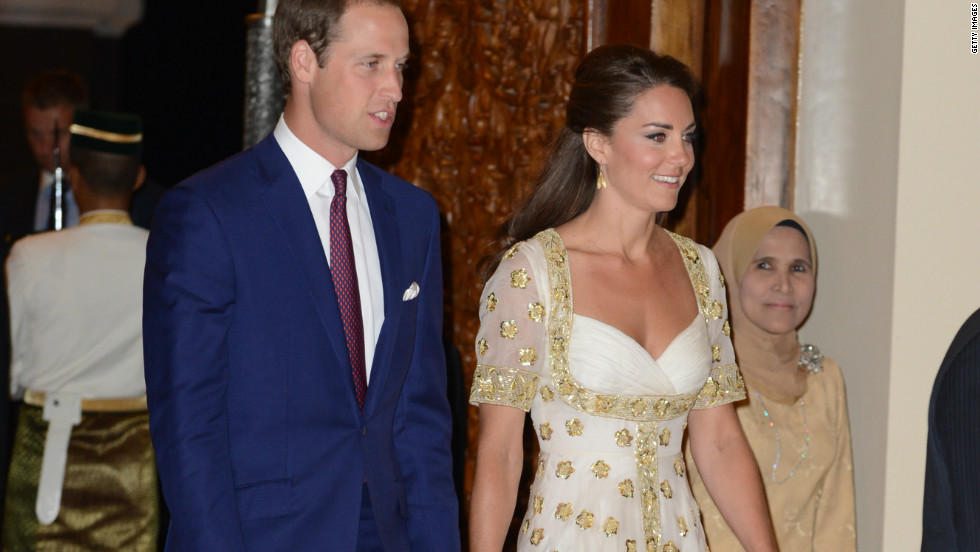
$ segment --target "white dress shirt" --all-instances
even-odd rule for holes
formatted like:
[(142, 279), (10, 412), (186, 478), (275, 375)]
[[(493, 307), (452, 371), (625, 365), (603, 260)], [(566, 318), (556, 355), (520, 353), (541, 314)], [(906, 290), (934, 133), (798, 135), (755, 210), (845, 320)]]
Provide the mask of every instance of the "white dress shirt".
[[(374, 353), (384, 319), (384, 306), (383, 285), (378, 250), (369, 207), (362, 183), (356, 168), (357, 154), (341, 168), (348, 173), (347, 200), (347, 213), (350, 229), (359, 291), (364, 332), (364, 348), (366, 379), (370, 382)], [(308, 201), (328, 264), (330, 257), (330, 204), (334, 196), (334, 187), (329, 177), (337, 167), (315, 152), (294, 135), (281, 116), (274, 132), (274, 136), (298, 178)]]

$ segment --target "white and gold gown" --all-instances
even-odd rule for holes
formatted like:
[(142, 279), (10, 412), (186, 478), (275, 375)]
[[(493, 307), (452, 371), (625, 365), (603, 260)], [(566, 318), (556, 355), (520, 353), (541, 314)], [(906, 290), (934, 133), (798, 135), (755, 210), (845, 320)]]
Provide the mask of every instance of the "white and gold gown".
[(565, 247), (556, 231), (548, 229), (509, 250), (486, 286), (481, 301), (481, 327), (477, 340), (477, 359), (470, 399), (473, 404), (486, 403), (529, 409), (541, 449), (529, 503), (519, 534), (518, 551), (605, 551), (696, 552), (706, 550), (698, 509), (688, 485), (681, 445), (690, 409), (705, 408), (745, 398), (744, 386), (736, 366), (728, 327), (723, 278), (711, 250), (672, 233), (687, 267), (700, 313), (657, 359), (624, 333), (595, 319), (573, 315), (573, 297)]

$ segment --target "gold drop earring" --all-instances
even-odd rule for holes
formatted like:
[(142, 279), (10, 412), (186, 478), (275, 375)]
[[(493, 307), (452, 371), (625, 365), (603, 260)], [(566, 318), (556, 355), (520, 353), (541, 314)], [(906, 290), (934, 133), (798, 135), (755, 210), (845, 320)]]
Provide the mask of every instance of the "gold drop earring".
[(597, 190), (602, 190), (608, 186), (608, 182), (606, 178), (604, 173), (603, 166), (599, 164), (599, 170), (596, 185)]

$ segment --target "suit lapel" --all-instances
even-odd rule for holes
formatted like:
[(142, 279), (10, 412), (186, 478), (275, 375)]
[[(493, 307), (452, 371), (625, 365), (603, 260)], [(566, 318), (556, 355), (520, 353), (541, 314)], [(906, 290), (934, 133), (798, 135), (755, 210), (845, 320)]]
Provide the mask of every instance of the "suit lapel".
[(373, 407), (381, 393), (385, 381), (391, 370), (393, 344), (398, 332), (401, 320), (401, 294), (404, 290), (400, 288), (402, 268), (402, 254), (397, 221), (397, 205), (383, 188), (381, 171), (358, 159), (358, 171), (367, 197), (378, 250), (384, 290), (384, 309), (385, 317), (375, 350), (365, 406), (365, 412)]
[[(343, 367), (345, 373), (350, 374), (350, 366), (336, 294), (330, 274), (329, 267), (309, 205), (299, 181), (278, 145), (271, 136), (255, 147), (261, 163), (266, 164), (267, 176), (271, 179), (264, 199), (271, 214), (282, 230), (289, 248), (293, 251), (310, 289), (315, 307), (336, 355), (337, 365)], [(347, 377), (348, 382), (353, 393), (351, 378)]]

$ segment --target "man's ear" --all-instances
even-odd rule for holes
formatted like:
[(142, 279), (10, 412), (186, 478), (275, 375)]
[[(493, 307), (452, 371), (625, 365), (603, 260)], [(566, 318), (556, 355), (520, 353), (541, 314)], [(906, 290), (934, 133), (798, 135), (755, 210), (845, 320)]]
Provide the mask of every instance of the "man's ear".
[(141, 164), (132, 189), (134, 192), (137, 190), (145, 183), (146, 175), (145, 165)]
[(290, 51), (289, 63), (292, 80), (305, 84), (310, 82), (314, 71), (319, 65), (317, 56), (306, 40), (298, 40), (293, 45)]
[(609, 138), (592, 128), (586, 128), (583, 134), (583, 142), (586, 149), (589, 154), (598, 164), (602, 165), (607, 164), (606, 153), (609, 143)]

